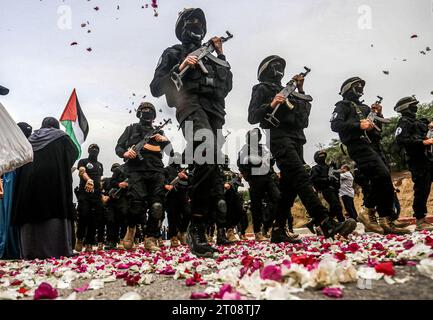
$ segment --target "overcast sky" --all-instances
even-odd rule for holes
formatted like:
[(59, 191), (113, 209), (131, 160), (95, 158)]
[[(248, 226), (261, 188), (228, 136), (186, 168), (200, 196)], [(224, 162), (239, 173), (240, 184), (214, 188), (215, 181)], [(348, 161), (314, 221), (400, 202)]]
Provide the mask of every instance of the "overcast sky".
[[(285, 83), (293, 75), (302, 71), (304, 64), (312, 69), (305, 84), (305, 90), (314, 97), (310, 126), (306, 131), (308, 142), (305, 148), (305, 158), (310, 164), (318, 143), (326, 144), (337, 135), (331, 132), (329, 122), (334, 105), (340, 98), (338, 94), (342, 82), (349, 77), (357, 75), (367, 80), (364, 98), (368, 104), (373, 103), (377, 95), (384, 96), (385, 116), (395, 116), (392, 108), (400, 97), (415, 94), (421, 102), (433, 101), (433, 51), (420, 54), (427, 46), (433, 48), (433, 0), (369, 0), (357, 1), (335, 0), (278, 0), (207, 1), (159, 0), (158, 17), (154, 16), (153, 8), (141, 9), (145, 1), (131, 0), (68, 0), (20, 0), (14, 1), (0, 0), (0, 83), (11, 90), (9, 95), (0, 99), (17, 122), (26, 121), (37, 129), (45, 116), (60, 117), (73, 88), (76, 88), (82, 108), (90, 123), (90, 133), (84, 151), (91, 142), (101, 145), (101, 159), (106, 169), (106, 176), (112, 163), (120, 161), (114, 153), (115, 144), (126, 126), (136, 120), (134, 112), (129, 113), (144, 97), (164, 112), (158, 114), (158, 120), (168, 117), (175, 119), (173, 110), (167, 107), (164, 99), (151, 98), (149, 85), (159, 58), (164, 49), (178, 42), (173, 31), (179, 10), (190, 7), (201, 7), (206, 14), (208, 25), (208, 38), (228, 30), (236, 37), (225, 45), (225, 53), (234, 73), (234, 88), (226, 100), (227, 110), (226, 129), (248, 129), (247, 112), (252, 86), (257, 83), (256, 77), (258, 65), (262, 59), (271, 54), (280, 55), (287, 60)], [(70, 6), (72, 14), (72, 29), (61, 29), (58, 23), (64, 17), (57, 11), (63, 5)], [(174, 128), (166, 132), (178, 149), (181, 144), (181, 134)], [(233, 161), (240, 145), (236, 145), (235, 134), (229, 138), (229, 154)], [(89, 25), (82, 29), (81, 24), (89, 21)], [(410, 39), (414, 33), (419, 37)]]

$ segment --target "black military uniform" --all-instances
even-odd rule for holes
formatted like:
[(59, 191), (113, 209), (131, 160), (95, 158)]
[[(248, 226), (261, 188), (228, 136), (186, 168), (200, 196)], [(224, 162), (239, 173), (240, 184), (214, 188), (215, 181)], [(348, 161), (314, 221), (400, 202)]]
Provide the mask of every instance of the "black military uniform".
[[(78, 215), (77, 242), (82, 242), (84, 239), (84, 243), (87, 247), (87, 250), (91, 250), (91, 248), (95, 243), (96, 230), (98, 225), (100, 225), (101, 218), (104, 215), (102, 203), (102, 192), (101, 179), (103, 175), (103, 165), (97, 160), (99, 152), (99, 147), (93, 144), (88, 147), (89, 157), (79, 161), (77, 166), (80, 171), (80, 182), (77, 194), (78, 206)], [(93, 192), (86, 192), (86, 182), (82, 174), (82, 168), (84, 168), (86, 173), (93, 182), (94, 190)], [(102, 236), (97, 240), (102, 240)]]
[[(158, 97), (165, 95), (169, 106), (176, 108), (176, 116), (188, 144), (188, 148), (195, 151), (198, 146), (204, 144), (207, 150), (212, 150), (213, 161), (207, 161), (203, 164), (195, 165), (194, 174), (191, 178), (190, 198), (191, 202), (191, 228), (188, 236), (190, 248), (193, 254), (204, 256), (210, 256), (216, 251), (207, 242), (205, 236), (205, 226), (210, 211), (217, 207), (219, 215), (223, 221), (226, 210), (222, 180), (222, 175), (216, 163), (217, 158), (221, 164), (223, 160), (220, 149), (223, 142), (221, 130), (225, 120), (225, 98), (232, 88), (232, 74), (223, 54), (220, 54), (212, 60), (207, 58), (202, 61), (209, 74), (204, 74), (199, 66), (192, 67), (185, 75), (183, 79), (183, 85), (178, 92), (172, 78), (180, 72), (179, 68), (188, 55), (200, 47), (207, 30), (205, 15), (201, 9), (186, 9), (180, 15), (176, 24), (176, 36), (183, 43), (170, 47), (164, 51), (157, 66), (150, 88), (153, 96)], [(193, 141), (192, 133), (196, 133), (199, 129), (205, 129), (211, 134), (212, 140)], [(188, 164), (192, 162), (192, 154), (187, 152), (186, 160)]]
[(224, 176), (225, 200), (227, 204), (227, 237), (230, 242), (236, 242), (235, 231), (236, 226), (240, 223), (243, 212), (243, 200), (241, 196), (238, 191), (239, 187), (243, 186), (242, 179), (240, 175), (232, 171), (229, 166), (229, 159), (230, 158), (226, 157), (226, 163), (222, 167), (223, 172)]
[(355, 161), (358, 168), (367, 178), (370, 184), (372, 200), (369, 201), (376, 206), (380, 219), (380, 226), (385, 233), (407, 233), (407, 230), (398, 228), (392, 224), (394, 190), (389, 170), (382, 156), (375, 147), (380, 139), (380, 133), (373, 128), (370, 130), (361, 130), (361, 121), (367, 118), (371, 111), (369, 107), (358, 100), (363, 94), (363, 89), (365, 85), (365, 81), (356, 76), (345, 81), (342, 86), (340, 93), (343, 97), (343, 100), (337, 103), (331, 119), (331, 127), (333, 131), (338, 133), (342, 143), (346, 145), (350, 158)]
[[(304, 165), (303, 152), (303, 146), (306, 142), (304, 131), (308, 124), (311, 107), (310, 101), (302, 96), (303, 91), (289, 97), (286, 104), (281, 106), (275, 116), (280, 122), (280, 126), (273, 125), (264, 119), (274, 110), (271, 105), (274, 98), (283, 88), (281, 83), (286, 63), (280, 56), (270, 56), (263, 60), (259, 67), (258, 76), (259, 84), (253, 87), (252, 97), (250, 102), (248, 119), (251, 124), (259, 123), (263, 129), (269, 129), (271, 151), (281, 172), (280, 188), (282, 193), (279, 209), (275, 228), (282, 239), (284, 233), (278, 230), (285, 227), (288, 210), (287, 205), (292, 206), (297, 195), (300, 197), (309, 214), (314, 219), (316, 224), (320, 224), (326, 236), (332, 236), (338, 233), (346, 235), (352, 232), (356, 227), (356, 222), (350, 219), (341, 224), (328, 217), (328, 212), (322, 204), (314, 190)], [(276, 230), (272, 232), (273, 236)]]
[(126, 195), (127, 190), (120, 188), (119, 183), (124, 182), (127, 178), (124, 173), (124, 165), (117, 164), (113, 164), (111, 170), (113, 177), (104, 179), (104, 186), (105, 195), (109, 197), (109, 199), (106, 205), (107, 240), (108, 244), (108, 249), (114, 249), (120, 240), (120, 235), (124, 235), (126, 232), (126, 218), (128, 211), (128, 201)]
[(189, 181), (179, 178), (179, 173), (184, 172), (187, 176), (187, 172), (182, 168), (181, 163), (182, 159), (180, 154), (176, 153), (172, 159), (170, 164), (165, 168), (166, 172), (166, 185), (172, 185), (174, 188), (167, 193), (165, 203), (168, 221), (168, 238), (172, 240), (172, 246), (176, 246), (179, 241), (184, 245), (184, 234), (186, 233), (188, 225), (190, 221), (191, 210), (188, 195)]
[(339, 176), (332, 171), (336, 170), (326, 163), (327, 152), (323, 151), (317, 151), (314, 156), (314, 159), (317, 165), (313, 166), (310, 173), (312, 182), (317, 192), (320, 192), (323, 196), (325, 200), (329, 205), (330, 209), (330, 216), (337, 219), (341, 222), (345, 220), (342, 212), (342, 208), (339, 197), (339, 189), (340, 185)]
[(433, 230), (433, 226), (425, 221), (425, 217), (427, 212), (427, 203), (433, 180), (433, 147), (430, 145), (424, 145), (424, 141), (433, 137), (429, 128), (430, 121), (427, 119), (417, 119), (416, 116), (418, 102), (413, 96), (400, 99), (394, 109), (402, 114), (399, 120), (395, 134), (397, 142), (405, 150), (407, 162), (412, 175), (412, 179), (414, 183), (414, 197), (413, 204), (414, 216), (417, 220), (417, 225), (416, 230)]
[[(163, 152), (171, 153), (172, 149), (169, 141), (159, 142), (154, 137), (140, 150), (142, 161), (137, 157), (128, 160), (125, 164), (125, 173), (128, 178), (128, 188), (127, 195), (129, 203), (129, 209), (127, 218), (128, 230), (124, 240), (124, 244), (125, 248), (131, 248), (135, 235), (136, 226), (141, 223), (148, 208), (150, 208), (146, 227), (146, 235), (147, 237), (145, 247), (149, 250), (158, 251), (159, 247), (156, 246), (156, 242), (160, 237), (160, 230), (164, 213), (163, 205), (165, 194), (164, 188), (165, 180), (165, 170), (162, 160), (163, 156)], [(123, 158), (125, 154), (130, 148), (138, 143), (149, 133), (154, 130), (152, 123), (156, 116), (156, 111), (154, 106), (149, 103), (142, 103), (137, 111), (137, 116), (141, 122), (128, 126), (118, 141), (116, 148), (116, 154)], [(165, 132), (161, 131), (158, 133), (163, 136)]]
[(262, 136), (260, 129), (256, 128), (247, 133), (246, 140), (247, 143), (242, 148), (238, 155), (238, 167), (244, 178), (248, 182), (250, 187), (249, 191), (250, 195), (254, 232), (258, 241), (263, 240), (263, 234), (264, 218), (265, 218), (263, 201), (266, 197), (266, 209), (270, 209), (269, 216), (275, 216), (278, 204), (280, 200), (280, 191), (273, 176), (274, 172), (272, 168), (275, 163), (268, 148), (264, 145), (260, 143)]

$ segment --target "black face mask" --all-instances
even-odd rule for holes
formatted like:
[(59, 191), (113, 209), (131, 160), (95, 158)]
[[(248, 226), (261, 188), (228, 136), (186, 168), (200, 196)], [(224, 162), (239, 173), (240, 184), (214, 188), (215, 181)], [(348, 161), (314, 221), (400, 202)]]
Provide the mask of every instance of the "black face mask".
[(205, 32), (203, 24), (197, 19), (193, 19), (191, 20), (187, 20), (184, 25), (182, 39), (183, 37), (184, 42), (201, 42), (205, 36)]
[(90, 149), (89, 152), (89, 159), (95, 161), (97, 160), (99, 154), (99, 150), (97, 149)]
[(267, 82), (280, 83), (284, 76), (284, 69), (282, 64), (278, 62), (272, 62), (266, 69), (263, 74), (263, 80)]
[(325, 164), (326, 160), (326, 155), (320, 155), (319, 157), (318, 155), (317, 162), (319, 164)]
[(154, 116), (152, 112), (141, 112), (140, 119), (140, 123), (143, 125), (148, 125), (152, 124), (153, 120), (154, 120)]
[(413, 114), (416, 114), (418, 110), (418, 106), (416, 105), (411, 105), (408, 109), (409, 112)]

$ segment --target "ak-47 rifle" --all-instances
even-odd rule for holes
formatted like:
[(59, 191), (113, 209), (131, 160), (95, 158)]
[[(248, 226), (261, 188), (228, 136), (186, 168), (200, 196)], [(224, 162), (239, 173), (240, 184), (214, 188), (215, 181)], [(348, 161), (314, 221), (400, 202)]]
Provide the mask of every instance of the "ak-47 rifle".
[[(143, 157), (140, 152), (146, 144), (150, 141), (152, 137), (160, 132), (164, 127), (170, 123), (172, 123), (172, 119), (167, 119), (169, 120), (164, 120), (164, 121), (161, 125), (156, 127), (151, 131), (139, 142), (135, 145), (130, 148), (130, 150), (132, 150), (136, 153), (139, 160), (143, 160)], [(126, 164), (129, 160), (129, 158), (126, 162)]]
[[(291, 110), (295, 107), (291, 104), (288, 98), (291, 96), (295, 96), (307, 101), (311, 101), (313, 100), (311, 96), (302, 94), (297, 92), (296, 93), (297, 85), (296, 81), (292, 79), (288, 82), (286, 86), (279, 94), (282, 94), (285, 98), (287, 107)], [(273, 112), (266, 115), (264, 119), (268, 122), (275, 127), (279, 127), (280, 122), (275, 116), (280, 106), (280, 104), (274, 108)], [(306, 77), (311, 71), (311, 69), (307, 67), (303, 67), (306, 71), (300, 74), (301, 76)]]
[[(121, 192), (125, 189), (123, 188), (122, 188), (118, 187), (120, 188), (113, 188), (109, 191), (108, 195), (112, 198), (115, 199), (119, 199), (120, 197)], [(128, 183), (129, 179), (127, 178), (124, 182)]]
[[(389, 119), (381, 117), (378, 116), (376, 111), (371, 110), (369, 114), (365, 119), (371, 121), (369, 122), (373, 125), (374, 129), (380, 132), (382, 131), (381, 128), (376, 125), (375, 122), (376, 121), (380, 122), (384, 124), (389, 124), (391, 121), (391, 119)], [(374, 103), (380, 105), (383, 99), (381, 96), (377, 96), (378, 100)], [(365, 140), (366, 138), (368, 142), (371, 143), (371, 141), (368, 136), (366, 130), (364, 130), (364, 134)]]
[[(211, 39), (201, 47), (188, 55), (197, 56), (198, 60), (198, 65), (204, 74), (208, 74), (209, 72), (204, 65), (203, 60), (205, 57), (220, 65), (225, 67), (230, 68), (230, 64), (226, 61), (220, 59), (211, 54), (216, 50)], [(183, 82), (182, 80), (184, 76), (190, 68), (189, 64), (179, 73), (173, 73), (171, 78), (175, 85), (179, 92), (183, 86)], [(221, 40), (223, 43), (233, 38), (233, 35), (228, 31), (226, 31), (227, 37), (221, 37)]]

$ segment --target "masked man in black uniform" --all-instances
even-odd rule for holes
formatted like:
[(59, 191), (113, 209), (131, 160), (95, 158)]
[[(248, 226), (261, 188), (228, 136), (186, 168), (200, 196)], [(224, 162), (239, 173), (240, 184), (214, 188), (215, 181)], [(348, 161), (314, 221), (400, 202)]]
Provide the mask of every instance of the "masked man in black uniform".
[(433, 131), (432, 125), (428, 119), (417, 119), (416, 117), (419, 101), (413, 97), (406, 97), (399, 100), (394, 109), (402, 115), (397, 125), (396, 134), (395, 132), (397, 143), (405, 150), (407, 161), (414, 185), (414, 196), (413, 205), (414, 215), (416, 219), (416, 231), (426, 230), (433, 231), (433, 225), (424, 220), (427, 213), (427, 203), (430, 192), (433, 179), (433, 134), (430, 133)]
[[(198, 256), (211, 256), (217, 251), (208, 244), (205, 234), (205, 227), (211, 210), (217, 210), (217, 220), (220, 220), (219, 226), (225, 224), (226, 205), (224, 199), (223, 180), (221, 171), (217, 164), (224, 161), (220, 149), (224, 141), (221, 131), (225, 121), (225, 98), (232, 88), (232, 73), (224, 55), (221, 38), (214, 37), (211, 41), (218, 56), (211, 59), (205, 57), (202, 61), (207, 71), (206, 75), (199, 66), (197, 57), (189, 54), (200, 47), (207, 31), (205, 15), (202, 10), (198, 9), (186, 9), (180, 14), (176, 24), (176, 36), (182, 43), (171, 47), (165, 50), (161, 57), (155, 72), (154, 78), (150, 86), (153, 97), (159, 97), (165, 94), (169, 107), (176, 107), (176, 116), (188, 143), (186, 155), (186, 160), (189, 165), (194, 160), (194, 174), (191, 178), (190, 198), (191, 202), (191, 222), (188, 232), (188, 243), (192, 253)], [(183, 78), (183, 84), (178, 91), (172, 79), (187, 67), (190, 67)], [(197, 162), (197, 155), (192, 156), (192, 149), (196, 152), (199, 146), (205, 150), (206, 160)], [(195, 142), (193, 137), (199, 130), (207, 132), (207, 137)]]
[[(250, 189), (249, 189), (251, 204), (251, 208), (255, 237), (256, 241), (262, 241), (269, 240), (265, 237), (264, 222), (264, 211), (263, 200), (266, 198), (270, 208), (276, 211), (280, 198), (280, 191), (273, 176), (274, 172), (272, 168), (276, 162), (272, 157), (268, 148), (260, 142), (262, 138), (262, 131), (258, 128), (254, 128), (247, 133), (246, 138), (246, 143), (242, 148), (238, 155), (238, 167), (244, 178), (249, 183)], [(275, 212), (270, 214), (275, 217)]]
[[(297, 84), (297, 91), (286, 99), (280, 92), (284, 88), (281, 84), (286, 64), (285, 60), (276, 55), (268, 57), (261, 62), (258, 72), (258, 79), (260, 83), (253, 87), (252, 97), (249, 107), (249, 115), (248, 119), (251, 124), (259, 123), (263, 129), (269, 129), (271, 153), (274, 157), (281, 172), (280, 190), (282, 194), (279, 208), (272, 234), (278, 233), (277, 240), (286, 240), (285, 229), (287, 222), (287, 213), (298, 195), (310, 216), (314, 219), (316, 225), (320, 226), (326, 237), (332, 237), (337, 234), (348, 236), (356, 227), (356, 223), (352, 218), (340, 223), (329, 217), (327, 209), (322, 204), (313, 188), (304, 165), (303, 154), (303, 145), (307, 142), (303, 131), (308, 125), (308, 120), (311, 108), (310, 100), (304, 95), (303, 86), (304, 78), (301, 74), (292, 78)], [(274, 116), (281, 122), (277, 126), (266, 120), (278, 105), (280, 107)]]
[(174, 153), (174, 156), (170, 159), (170, 163), (166, 168), (166, 176), (167, 176), (165, 188), (167, 190), (166, 201), (166, 209), (168, 217), (168, 237), (171, 243), (171, 247), (177, 247), (181, 244), (186, 246), (186, 233), (188, 225), (190, 221), (191, 210), (188, 196), (189, 180), (188, 174), (186, 170), (182, 168), (182, 155), (179, 153)]
[(130, 249), (133, 245), (137, 225), (142, 222), (148, 208), (149, 212), (147, 221), (146, 230), (145, 248), (150, 251), (160, 251), (157, 241), (161, 235), (160, 231), (164, 214), (164, 210), (163, 206), (165, 194), (164, 188), (165, 182), (165, 172), (162, 160), (164, 152), (170, 155), (172, 152), (171, 144), (162, 131), (153, 136), (140, 152), (143, 160), (138, 159), (136, 152), (131, 148), (138, 143), (150, 132), (154, 129), (152, 124), (156, 117), (156, 109), (151, 103), (145, 102), (138, 107), (137, 116), (140, 120), (139, 123), (135, 123), (127, 127), (122, 135), (119, 139), (116, 148), (116, 154), (127, 161), (125, 165), (126, 173), (128, 180), (128, 188), (127, 195), (129, 203), (129, 208), (127, 220), (128, 228), (123, 243), (125, 249)]
[(242, 176), (237, 173), (233, 172), (229, 167), (230, 161), (228, 156), (226, 156), (226, 160), (224, 165), (222, 167), (224, 178), (225, 199), (227, 204), (227, 233), (226, 233), (228, 241), (234, 243), (240, 240), (236, 237), (236, 226), (240, 223), (243, 212), (243, 202), (242, 197), (238, 191), (239, 187), (243, 186), (242, 180)]
[(342, 212), (342, 208), (339, 197), (339, 190), (340, 186), (339, 175), (337, 175), (332, 171), (336, 169), (334, 169), (326, 163), (327, 152), (323, 151), (317, 151), (314, 156), (314, 159), (317, 165), (313, 166), (310, 173), (312, 182), (317, 192), (320, 192), (325, 200), (329, 205), (330, 210), (330, 214), (336, 214), (333, 218), (337, 218), (341, 222), (345, 220)]
[(77, 167), (79, 171), (80, 183), (78, 193), (78, 213), (77, 242), (75, 248), (76, 251), (81, 252), (83, 247), (83, 239), (87, 252), (91, 252), (94, 244), (95, 246), (95, 240), (97, 225), (103, 214), (101, 177), (103, 176), (103, 165), (98, 161), (98, 157), (100, 150), (97, 144), (93, 144), (88, 147), (89, 157), (79, 161)]
[(371, 111), (370, 107), (364, 104), (359, 100), (362, 96), (365, 85), (365, 81), (356, 76), (345, 81), (342, 86), (340, 93), (343, 97), (343, 100), (337, 103), (331, 119), (331, 127), (333, 131), (338, 133), (342, 143), (346, 145), (350, 158), (355, 161), (358, 168), (370, 183), (370, 195), (365, 196), (374, 198), (370, 202), (374, 204), (377, 210), (379, 217), (379, 224), (385, 234), (400, 234), (411, 233), (406, 229), (397, 227), (393, 222), (393, 209), (394, 189), (389, 170), (381, 154), (377, 149), (376, 145), (380, 139), (380, 132), (374, 128), (373, 123), (367, 118)]

